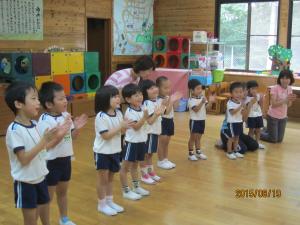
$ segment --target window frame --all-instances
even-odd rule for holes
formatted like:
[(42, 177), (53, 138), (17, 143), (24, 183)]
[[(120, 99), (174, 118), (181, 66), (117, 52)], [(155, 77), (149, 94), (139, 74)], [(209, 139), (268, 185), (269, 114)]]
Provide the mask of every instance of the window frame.
[[(251, 7), (251, 3), (258, 2), (278, 2), (278, 6), (277, 27), (277, 34), (275, 35), (266, 35), (269, 36), (276, 36), (276, 44), (278, 44), (279, 40), (280, 17), (281, 0), (216, 0), (215, 13), (215, 29), (214, 27), (216, 37), (219, 38), (220, 34), (220, 20), (221, 6), (222, 4), (243, 3), (247, 3), (248, 5), (248, 11), (247, 26), (247, 30), (246, 51), (246, 60), (245, 69), (226, 69), (226, 71), (248, 72), (256, 72), (256, 70), (249, 70), (250, 58), (250, 38), (253, 36), (267, 36), (265, 35), (252, 35), (250, 34), (251, 30), (251, 18), (252, 12)], [(292, 1), (294, 0), (289, 0)]]

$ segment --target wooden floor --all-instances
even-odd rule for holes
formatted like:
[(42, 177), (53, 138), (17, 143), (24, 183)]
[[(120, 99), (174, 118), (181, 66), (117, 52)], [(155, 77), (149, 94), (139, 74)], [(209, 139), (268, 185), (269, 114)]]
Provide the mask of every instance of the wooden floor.
[[(177, 165), (176, 169), (169, 171), (156, 170), (162, 177), (162, 182), (154, 186), (147, 186), (152, 195), (136, 202), (123, 199), (121, 195), (119, 177), (115, 176), (115, 184), (114, 195), (116, 201), (125, 207), (125, 212), (115, 217), (108, 217), (96, 212), (95, 172), (93, 159), (92, 148), (94, 136), (94, 121), (92, 117), (86, 127), (82, 132), (79, 139), (74, 142), (76, 158), (73, 164), (73, 175), (69, 195), (69, 216), (79, 225), (127, 225), (208, 225), (215, 224), (238, 225), (287, 225), (300, 225), (300, 137), (299, 133), (300, 123), (289, 121), (284, 142), (280, 144), (266, 144), (268, 150), (249, 153), (241, 160), (231, 161), (227, 159), (222, 151), (215, 149), (214, 144), (219, 135), (219, 129), (223, 116), (208, 115), (206, 133), (203, 139), (203, 148), (208, 157), (208, 161), (191, 162), (187, 160), (188, 113), (176, 114), (176, 135), (172, 140), (170, 147), (170, 159), (174, 160)], [(20, 210), (14, 208), (12, 182), (9, 172), (9, 164), (5, 144), (5, 138), (1, 137), (0, 145), (0, 225), (22, 225), (22, 218)], [(281, 198), (257, 198), (253, 199), (241, 198), (237, 199), (234, 192), (238, 189), (250, 189), (248, 188), (280, 189), (282, 193)], [(53, 203), (51, 216), (52, 224), (58, 224), (58, 211)]]

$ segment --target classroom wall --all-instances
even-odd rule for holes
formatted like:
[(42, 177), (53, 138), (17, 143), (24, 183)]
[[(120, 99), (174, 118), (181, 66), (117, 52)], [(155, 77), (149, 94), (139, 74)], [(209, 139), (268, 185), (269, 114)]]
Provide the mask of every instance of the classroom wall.
[[(112, 19), (113, 0), (63, 0), (65, 1), (57, 0), (44, 0), (44, 40), (38, 41), (0, 41), (0, 51), (32, 51), (39, 52), (52, 45), (57, 45), (63, 47), (67, 50), (75, 49), (86, 50), (86, 17), (109, 19)], [(111, 68), (113, 72), (117, 63), (131, 63), (138, 57), (134, 56), (112, 56), (112, 64)]]
[[(204, 30), (210, 32), (214, 32), (215, 22), (215, 0), (191, 0), (187, 1), (175, 0), (156, 0), (155, 2), (154, 19), (155, 17), (154, 30), (155, 34), (159, 35), (163, 34), (170, 35), (176, 35), (187, 36), (192, 37), (192, 32), (195, 30)], [(289, 0), (280, 0), (280, 10), (279, 33), (279, 43), (283, 45), (283, 46), (287, 46), (288, 18)]]

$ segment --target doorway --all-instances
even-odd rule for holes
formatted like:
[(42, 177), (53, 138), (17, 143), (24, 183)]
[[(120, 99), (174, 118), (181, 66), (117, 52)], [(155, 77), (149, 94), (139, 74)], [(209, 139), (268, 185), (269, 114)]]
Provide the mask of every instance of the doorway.
[(101, 73), (101, 84), (103, 85), (106, 79), (110, 76), (111, 72), (111, 20), (109, 19), (87, 18), (87, 51), (94, 51), (99, 52), (99, 70)]

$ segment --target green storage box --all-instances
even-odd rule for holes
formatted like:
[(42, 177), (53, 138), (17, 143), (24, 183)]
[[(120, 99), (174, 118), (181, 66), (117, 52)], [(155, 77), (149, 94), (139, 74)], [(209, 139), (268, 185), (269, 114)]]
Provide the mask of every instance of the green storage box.
[(153, 52), (156, 53), (166, 53), (167, 45), (167, 36), (163, 35), (157, 35), (153, 37)]
[[(181, 57), (180, 68), (184, 69), (188, 69), (188, 62), (189, 58), (187, 53), (183, 53), (182, 55), (181, 53)], [(190, 69), (195, 69), (199, 68), (198, 61), (195, 54), (191, 53), (193, 54), (190, 54)]]
[(97, 52), (85, 52), (84, 55), (84, 71), (86, 72), (90, 72), (99, 71), (99, 53)]
[(224, 70), (218, 69), (212, 71), (213, 79), (213, 83), (218, 83), (223, 81), (224, 79)]
[(86, 82), (86, 92), (88, 93), (92, 93), (96, 92), (96, 90), (100, 87), (101, 83), (101, 73), (99, 72), (87, 72), (85, 74), (87, 75), (85, 76)]

